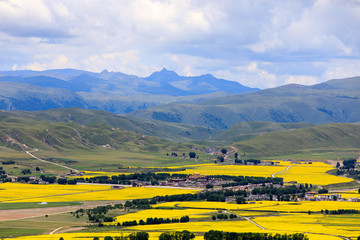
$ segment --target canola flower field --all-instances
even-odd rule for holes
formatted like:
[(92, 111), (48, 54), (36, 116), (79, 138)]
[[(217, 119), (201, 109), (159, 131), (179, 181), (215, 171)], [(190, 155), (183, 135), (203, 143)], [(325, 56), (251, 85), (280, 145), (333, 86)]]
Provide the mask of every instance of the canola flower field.
[(210, 216), (210, 214), (215, 214), (216, 210), (211, 211), (204, 209), (176, 209), (172, 210), (162, 209), (149, 209), (145, 210), (139, 211), (135, 213), (131, 213), (124, 215), (123, 215), (116, 217), (115, 221), (111, 223), (108, 224), (112, 225), (116, 225), (119, 221), (121, 223), (127, 221), (131, 221), (135, 220), (138, 221), (141, 219), (145, 221), (146, 221), (147, 218), (152, 218), (155, 216), (158, 218), (180, 218), (187, 215), (191, 218), (205, 218)]
[(339, 183), (344, 183), (354, 181), (351, 179), (327, 174), (326, 172), (335, 168), (328, 164), (321, 162), (314, 162), (311, 164), (295, 164), (288, 161), (276, 161), (280, 163), (274, 166), (258, 165), (229, 165), (207, 164), (203, 164), (186, 166), (186, 170), (177, 173), (192, 174), (197, 173), (209, 175), (215, 175), (248, 176), (271, 177), (274, 173), (274, 176), (284, 178), (284, 182), (296, 181), (299, 183), (307, 183), (315, 185), (325, 185)]
[[(123, 228), (124, 232), (137, 231), (145, 231), (150, 233), (150, 240), (156, 240), (163, 231), (177, 231), (188, 230), (199, 235), (210, 230), (217, 230), (233, 232), (291, 233), (300, 232), (306, 233), (310, 240), (338, 240), (345, 236), (354, 238), (360, 235), (360, 215), (353, 214), (337, 216), (320, 214), (320, 210), (355, 209), (360, 210), (360, 202), (338, 202), (328, 201), (316, 202), (312, 201), (298, 202), (288, 202), (260, 201), (249, 204), (238, 204), (222, 202), (205, 202), (172, 202), (157, 204), (154, 208), (117, 216), (115, 222), (108, 225), (115, 225), (119, 222), (145, 220), (150, 217), (177, 218), (188, 215), (192, 221), (185, 223), (177, 223), (153, 225), (141, 225)], [(12, 183), (0, 184), (0, 203), (50, 202), (103, 201), (128, 200), (132, 199), (151, 198), (158, 195), (169, 195), (189, 193), (196, 193), (198, 189), (163, 188), (149, 187), (114, 189), (107, 185), (86, 184), (70, 185), (43, 185)], [(174, 173), (218, 175), (277, 177), (283, 177), (285, 182), (294, 181), (316, 185), (324, 185), (338, 183), (344, 183), (352, 181), (351, 179), (330, 175), (325, 173), (335, 167), (321, 162), (314, 162), (310, 164), (295, 164), (285, 161), (278, 161), (277, 166), (227, 165), (207, 164), (187, 166), (187, 170)], [(40, 240), (44, 239), (57, 240), (62, 236), (65, 240), (84, 239), (92, 239), (96, 236), (100, 237), (111, 236), (121, 236), (120, 232), (91, 233), (83, 232), (81, 233), (63, 233), (48, 235), (30, 236), (14, 238), (18, 240)], [(218, 210), (227, 213), (234, 213), (239, 216), (236, 220), (212, 221), (210, 216), (218, 214)], [(357, 191), (340, 192), (344, 198), (355, 197), (360, 197)], [(108, 172), (87, 172), (87, 176), (96, 176), (109, 175)], [(110, 175), (116, 175), (122, 173), (111, 173)], [(196, 240), (204, 238), (198, 236)]]
[[(175, 202), (158, 204), (153, 207), (176, 207), (194, 210), (201, 209), (208, 211), (208, 214), (214, 214), (214, 210), (221, 210), (230, 213), (235, 213), (240, 217), (233, 221), (214, 221), (209, 219), (204, 221), (183, 223), (156, 225), (145, 225), (129, 227), (127, 229), (142, 231), (166, 231), (177, 230), (175, 231), (187, 230), (197, 232), (205, 232), (212, 229), (217, 230), (235, 232), (244, 232), (249, 231), (275, 233), (291, 233), (300, 232), (307, 233), (310, 240), (335, 239), (343, 239), (339, 236), (356, 237), (360, 234), (360, 215), (356, 214), (344, 215), (337, 216), (333, 215), (326, 215), (319, 213), (323, 209), (333, 210), (340, 209), (360, 209), (360, 202), (336, 202), (332, 201), (318, 202), (311, 201), (301, 202), (283, 202), (261, 201), (250, 204), (238, 204), (210, 202)], [(255, 222), (265, 229), (260, 228), (246, 219), (246, 217), (250, 217)], [(175, 210), (163, 210), (170, 212)], [(306, 213), (310, 210), (311, 214)], [(123, 218), (126, 219), (124, 214)]]
[(129, 187), (122, 189), (111, 189), (111, 187), (106, 185), (92, 185), (88, 184), (72, 185), (42, 185), (32, 184), (10, 183), (0, 184), (0, 202), (8, 203), (11, 202), (63, 202), (86, 201), (99, 201), (104, 200), (104, 201), (137, 199), (150, 198), (160, 195), (170, 195), (190, 193), (194, 193), (200, 190), (192, 189), (168, 188), (146, 187), (137, 188)]

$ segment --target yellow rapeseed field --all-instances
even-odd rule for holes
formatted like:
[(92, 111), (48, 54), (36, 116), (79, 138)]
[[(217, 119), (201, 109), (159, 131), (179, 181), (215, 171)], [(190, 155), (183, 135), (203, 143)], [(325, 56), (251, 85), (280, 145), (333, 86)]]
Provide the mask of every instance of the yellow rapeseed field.
[(106, 185), (55, 185), (57, 184), (47, 185), (24, 184), (16, 183), (5, 183), (0, 185), (1, 192), (0, 197), (0, 202), (57, 202), (80, 201), (120, 200), (151, 198), (158, 195), (167, 195), (191, 193), (197, 192), (199, 190), (172, 188), (167, 188), (145, 187), (137, 188), (129, 187), (121, 190), (111, 189), (111, 187)]
[(314, 212), (319, 212), (326, 209), (330, 210), (345, 209), (356, 209), (360, 210), (360, 202), (354, 202), (324, 201), (313, 201), (291, 202), (262, 201), (258, 201), (251, 204), (235, 204), (223, 202), (171, 202), (159, 204), (155, 205), (155, 207), (176, 207), (187, 208), (210, 209), (243, 210), (252, 211), (250, 212), (257, 211), (291, 212), (298, 212), (298, 213), (311, 211)]
[(325, 185), (339, 183), (351, 182), (352, 179), (326, 174), (327, 171), (334, 169), (334, 167), (328, 164), (321, 162), (314, 162), (311, 164), (295, 164), (288, 161), (276, 161), (279, 163), (275, 166), (251, 165), (227, 165), (209, 164), (189, 165), (185, 171), (175, 172), (177, 173), (192, 174), (197, 173), (209, 175), (214, 175), (249, 176), (270, 177), (275, 173), (275, 177), (283, 177), (285, 182), (296, 181), (299, 183), (307, 183), (315, 185)]
[[(299, 183), (307, 183), (315, 185), (325, 185), (337, 183), (342, 183), (354, 181), (352, 179), (331, 175), (325, 173), (330, 170), (334, 169), (334, 167), (328, 164), (321, 162), (314, 162), (311, 164), (290, 164), (290, 168), (286, 171), (280, 174), (276, 175), (276, 177), (283, 177), (285, 182), (293, 181), (297, 181)], [(280, 162), (283, 164), (286, 162)]]
[(231, 232), (259, 232), (260, 229), (253, 224), (248, 221), (244, 220), (240, 220), (236, 221), (217, 221), (199, 222), (177, 223), (168, 224), (150, 225), (140, 225), (132, 227), (126, 228), (129, 229), (145, 231), (178, 231), (187, 230), (191, 232), (206, 232), (210, 230), (217, 230)]
[[(247, 176), (251, 176), (270, 177), (274, 173), (279, 172), (287, 167), (281, 166), (265, 166), (243, 165), (229, 165), (207, 164), (200, 164), (198, 165), (192, 165), (186, 166), (187, 170), (178, 172), (175, 173), (190, 174), (197, 173), (209, 175), (223, 175), (240, 176), (238, 175)], [(173, 173), (175, 172), (170, 172)]]
[(153, 217), (162, 218), (180, 218), (187, 215), (191, 218), (203, 218), (216, 213), (216, 211), (207, 210), (203, 209), (146, 209), (148, 210), (144, 210), (133, 213), (128, 213), (130, 214), (123, 215), (116, 217), (116, 219), (114, 223), (109, 223), (111, 224), (115, 224), (118, 222), (131, 221), (135, 220), (138, 221), (142, 219), (142, 220), (146, 221), (147, 218), (155, 218)]
[(351, 222), (352, 215), (342, 216), (339, 217), (346, 217), (341, 220), (338, 218), (339, 216), (327, 216), (320, 214), (311, 214), (311, 215), (302, 213), (304, 214), (281, 214), (280, 216), (266, 217), (257, 217), (253, 220), (262, 226), (272, 231), (298, 231), (317, 234), (338, 235), (350, 237), (354, 237), (359, 235), (360, 231), (360, 226), (358, 223), (359, 218), (354, 219), (353, 218)]
[(271, 201), (255, 202), (252, 204), (236, 204), (224, 202), (212, 202), (201, 201), (197, 202), (171, 202), (158, 204), (153, 207), (173, 207), (188, 208), (209, 209), (219, 210), (223, 209), (228, 210), (251, 210), (255, 209), (255, 210), (270, 206), (276, 206), (278, 202)]

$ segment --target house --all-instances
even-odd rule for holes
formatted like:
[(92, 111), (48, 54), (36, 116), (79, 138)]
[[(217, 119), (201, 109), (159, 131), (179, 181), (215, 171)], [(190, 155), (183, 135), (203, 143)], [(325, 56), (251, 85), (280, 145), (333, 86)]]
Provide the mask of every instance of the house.
[(308, 191), (310, 192), (305, 193), (305, 199), (308, 200), (315, 200), (315, 196), (317, 193), (312, 191)]
[(349, 197), (348, 200), (350, 202), (359, 202), (360, 200), (358, 198), (354, 197)]

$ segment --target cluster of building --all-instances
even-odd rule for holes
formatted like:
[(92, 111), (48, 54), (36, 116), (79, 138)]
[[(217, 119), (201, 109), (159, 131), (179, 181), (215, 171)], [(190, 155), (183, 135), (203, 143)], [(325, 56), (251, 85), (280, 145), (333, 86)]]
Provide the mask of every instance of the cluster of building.
[(310, 191), (306, 193), (304, 198), (299, 200), (306, 201), (343, 201), (356, 202), (360, 202), (360, 199), (356, 197), (343, 198), (341, 194), (336, 193), (328, 194), (317, 194), (319, 193), (312, 191)]

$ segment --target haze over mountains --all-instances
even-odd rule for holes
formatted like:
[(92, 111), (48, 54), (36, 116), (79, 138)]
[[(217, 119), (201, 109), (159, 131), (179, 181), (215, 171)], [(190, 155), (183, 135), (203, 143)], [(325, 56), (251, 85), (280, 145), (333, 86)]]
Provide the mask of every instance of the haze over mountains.
[(43, 110), (62, 107), (79, 107), (87, 109), (101, 109), (115, 113), (127, 113), (137, 109), (142, 109), (167, 103), (174, 102), (195, 102), (221, 96), (227, 96), (233, 94), (260, 90), (244, 86), (239, 83), (216, 78), (209, 74), (195, 77), (184, 77), (177, 74), (164, 68), (163, 70), (154, 73), (148, 77), (142, 78), (136, 76), (115, 72), (104, 71), (100, 73), (96, 73), (72, 69), (38, 71), (18, 71), (0, 72), (0, 108), (4, 110)]

